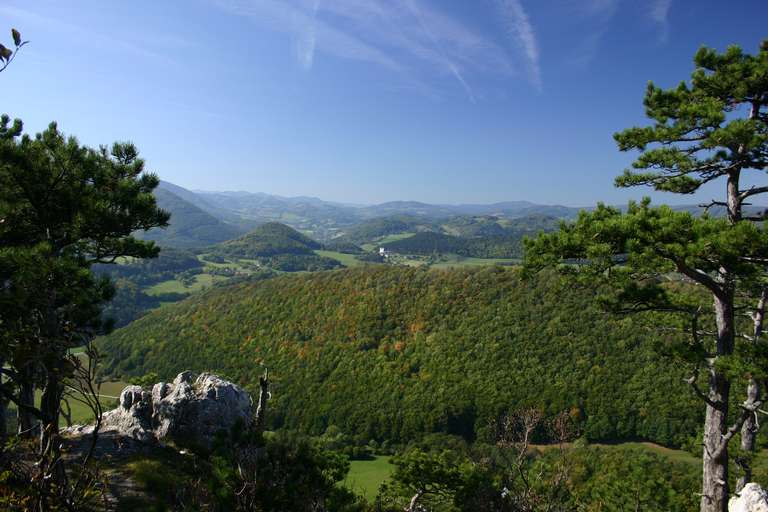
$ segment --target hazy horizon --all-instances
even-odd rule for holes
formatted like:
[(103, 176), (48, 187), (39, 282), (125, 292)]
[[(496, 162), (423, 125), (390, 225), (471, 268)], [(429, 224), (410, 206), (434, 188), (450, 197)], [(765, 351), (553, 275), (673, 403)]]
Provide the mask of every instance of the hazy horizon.
[[(272, 193), (268, 191), (258, 190), (253, 191), (228, 189), (214, 190), (196, 189), (185, 187), (181, 184), (173, 182), (168, 182), (197, 194), (248, 194), (257, 195), (261, 194), (284, 199), (294, 199), (307, 198), (349, 207), (370, 207), (393, 202), (420, 203), (435, 206), (465, 206), (478, 205), (478, 206), (518, 202), (541, 206), (562, 206), (570, 208), (590, 208), (601, 202), (614, 206), (626, 206), (627, 202), (631, 200), (640, 201), (646, 194), (628, 200), (622, 203), (614, 203), (598, 200), (591, 204), (569, 204), (563, 203), (530, 201), (526, 199), (510, 198), (497, 201), (481, 202), (432, 202), (409, 198), (395, 198), (377, 202), (357, 202), (353, 200), (347, 201), (336, 201), (317, 196), (302, 194), (291, 194), (287, 195)], [(699, 206), (699, 202), (693, 200), (694, 196), (682, 196), (678, 194), (668, 194), (667, 198), (678, 201), (662, 201), (657, 198), (652, 203), (657, 204), (665, 204), (671, 206)], [(768, 207), (768, 205), (753, 204), (752, 206), (761, 207)], [(690, 197), (692, 201), (686, 202), (685, 197)]]

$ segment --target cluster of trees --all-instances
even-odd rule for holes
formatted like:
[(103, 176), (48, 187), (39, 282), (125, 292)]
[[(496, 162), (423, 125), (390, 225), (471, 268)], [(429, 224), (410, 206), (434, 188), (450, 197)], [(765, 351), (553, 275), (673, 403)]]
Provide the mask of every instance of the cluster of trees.
[(490, 216), (462, 216), (441, 220), (405, 215), (399, 215), (370, 220), (353, 228), (345, 235), (335, 240), (336, 244), (346, 243), (350, 245), (374, 242), (387, 235), (412, 233), (412, 235), (398, 240), (383, 243), (380, 245), (396, 253), (428, 256), (435, 254), (456, 254), (467, 257), (490, 258), (513, 258), (522, 256), (522, 241), (525, 236), (532, 236), (542, 231), (551, 231), (557, 227), (558, 220), (550, 216), (537, 215), (511, 220)]
[(222, 243), (215, 247), (215, 253), (226, 256), (248, 259), (286, 254), (303, 255), (312, 255), (314, 250), (321, 249), (321, 244), (290, 227), (276, 222), (270, 222), (260, 226), (242, 237)]
[(102, 307), (102, 316), (111, 323), (112, 327), (119, 328), (126, 325), (150, 311), (159, 307), (166, 303), (175, 302), (182, 300), (187, 297), (189, 293), (181, 293), (171, 292), (159, 294), (149, 294), (144, 291), (144, 287), (128, 279), (121, 278), (112, 282), (115, 292), (111, 299)]
[(420, 231), (421, 230), (434, 230), (434, 224), (427, 219), (410, 215), (390, 215), (392, 216), (380, 217), (365, 221), (358, 225), (348, 229), (344, 236), (337, 239), (346, 242), (356, 244), (363, 244), (388, 235)]
[(385, 243), (381, 245), (395, 253), (424, 255), (443, 254), (456, 254), (467, 257), (488, 258), (517, 258), (523, 256), (523, 239), (527, 236), (534, 236), (539, 233), (554, 230), (558, 225), (558, 219), (546, 216), (534, 216), (502, 221), (495, 217), (487, 216), (483, 217), (459, 217), (446, 222), (439, 228), (456, 234), (448, 234), (438, 231), (421, 231), (409, 237)]
[(121, 504), (138, 509), (158, 509), (287, 510), (330, 510), (342, 512), (393, 512), (427, 510), (452, 512), (493, 510), (498, 512), (650, 510), (693, 511), (697, 506), (696, 482), (699, 476), (696, 466), (687, 461), (674, 462), (666, 457), (635, 447), (591, 446), (580, 440), (542, 447), (531, 444), (533, 431), (546, 429), (563, 441), (573, 434), (571, 420), (563, 414), (547, 419), (536, 409), (527, 409), (502, 417), (493, 441), (468, 443), (464, 439), (446, 434), (427, 435), (401, 449), (391, 460), (394, 470), (371, 503), (340, 485), (350, 469), (348, 457), (341, 454), (355, 444), (333, 427), (319, 438), (311, 438), (289, 431), (268, 432), (257, 442), (254, 478), (244, 481), (242, 451), (250, 446), (237, 431), (221, 439), (212, 451), (191, 464), (172, 450), (160, 449), (146, 459), (132, 462), (132, 476), (146, 491)]
[(488, 236), (473, 238), (465, 238), (433, 232), (421, 232), (406, 238), (381, 244), (387, 249), (393, 252), (403, 254), (428, 255), (439, 254), (455, 254), (466, 257), (489, 258), (514, 258), (522, 256), (522, 241), (525, 234), (521, 233), (499, 236)]
[(313, 254), (304, 255), (288, 254), (279, 254), (268, 257), (258, 259), (264, 266), (277, 271), (289, 272), (308, 271), (310, 272), (335, 269), (343, 266), (338, 260)]
[[(689, 194), (716, 180), (725, 182), (725, 196), (710, 205), (726, 209), (724, 219), (653, 206), (647, 198), (623, 211), (601, 205), (552, 233), (527, 242), (525, 268), (436, 272), (422, 269), (374, 267), (238, 283), (151, 314), (103, 340), (112, 375), (138, 375), (153, 371), (166, 379), (182, 369), (214, 370), (260, 392), (254, 421), (225, 437), (190, 480), (190, 504), (243, 510), (365, 510), (371, 508), (337, 485), (349, 468), (346, 458), (302, 437), (264, 436), (268, 377), (254, 378), (253, 367), (268, 364), (273, 376), (270, 426), (324, 435), (326, 444), (336, 442), (331, 424), (361, 440), (408, 442), (435, 432), (451, 434), (436, 446), (415, 446), (396, 458), (395, 478), (381, 490), (377, 510), (537, 510), (692, 509), (698, 500), (701, 512), (725, 512), (730, 495), (752, 478), (768, 365), (763, 326), (768, 289), (768, 235), (763, 227), (768, 214), (747, 210), (748, 202), (768, 192), (768, 186), (745, 185), (747, 173), (768, 169), (768, 41), (754, 57), (734, 47), (722, 54), (702, 48), (691, 81), (668, 91), (649, 84), (644, 106), (654, 125), (615, 134), (620, 149), (642, 152), (632, 167), (616, 180), (619, 186), (647, 185), (661, 191)], [(34, 138), (23, 134), (22, 123), (0, 116), (0, 460), (0, 506), (25, 510), (84, 509), (98, 480), (91, 457), (98, 438), (101, 410), (96, 387), (94, 337), (109, 330), (101, 309), (115, 293), (108, 276), (95, 274), (93, 266), (127, 258), (154, 258), (159, 248), (133, 234), (168, 224), (169, 215), (158, 207), (152, 193), (158, 184), (130, 143), (91, 149), (60, 133), (55, 123)], [(700, 433), (702, 437), (701, 493), (692, 492), (694, 472), (642, 452), (564, 448), (563, 442), (578, 436), (597, 440), (646, 439), (669, 445), (681, 444)], [(241, 257), (313, 256), (319, 244), (281, 224), (267, 224), (259, 232), (227, 244), (223, 253)], [(84, 400), (97, 419), (89, 450), (75, 464), (63, 454), (58, 421), (67, 398)], [(36, 437), (37, 449), (7, 440), (5, 410), (9, 401), (19, 409), (18, 437)], [(15, 52), (0, 45), (1, 72), (24, 44), (14, 29)], [(531, 458), (531, 443), (557, 443), (562, 449)], [(741, 447), (736, 458), (729, 446), (738, 436)], [(87, 359), (71, 353), (85, 345)], [(739, 467), (735, 487), (730, 471)]]
[(347, 254), (361, 254), (364, 252), (362, 248), (354, 243), (343, 239), (334, 239), (324, 244), (324, 249), (331, 251), (334, 251)]
[[(664, 346), (689, 370), (687, 381), (705, 411), (703, 430), (701, 512), (725, 512), (732, 487), (729, 471), (729, 445), (738, 434), (741, 453), (736, 458), (740, 471), (736, 492), (752, 478), (751, 459), (755, 451), (764, 390), (768, 382), (768, 359), (762, 325), (768, 296), (768, 236), (764, 225), (768, 211), (756, 214), (745, 208), (768, 191), (768, 186), (751, 183), (768, 169), (768, 41), (763, 42), (757, 55), (745, 54), (735, 45), (722, 54), (703, 47), (695, 56), (696, 68), (689, 81), (667, 91), (649, 82), (644, 102), (652, 126), (630, 128), (614, 136), (621, 151), (638, 150), (641, 156), (616, 181), (617, 187), (650, 186), (656, 190), (682, 194), (693, 194), (703, 185), (718, 182), (724, 185), (722, 195), (705, 207), (724, 207), (725, 218), (698, 217), (663, 206), (653, 208), (647, 198), (640, 203), (631, 203), (626, 213), (600, 204), (593, 212), (582, 212), (573, 224), (563, 225), (558, 232), (542, 236), (526, 245), (527, 266), (532, 269), (557, 266), (577, 283), (607, 287), (603, 305), (618, 313), (652, 314)], [(688, 287), (671, 286), (668, 277), (674, 273), (683, 276)], [(663, 335), (671, 330), (687, 334), (683, 340)]]
[(505, 512), (532, 511), (565, 511), (662, 510), (691, 511), (696, 509), (698, 498), (696, 493), (697, 467), (687, 462), (673, 462), (667, 458), (636, 447), (589, 446), (580, 440), (573, 444), (556, 444), (545, 447), (531, 446), (530, 433), (542, 427), (557, 431), (556, 435), (564, 439), (570, 434), (569, 420), (561, 414), (547, 421), (536, 409), (526, 409), (507, 416), (501, 423), (495, 442), (470, 444), (445, 436), (429, 436), (411, 445), (392, 460), (396, 468), (391, 479), (382, 486), (376, 500), (378, 510), (396, 511), (435, 510), (452, 512), (486, 510)]
[(538, 405), (548, 414), (569, 410), (588, 439), (646, 438), (667, 445), (679, 445), (695, 434), (702, 415), (693, 396), (678, 384), (686, 374), (672, 361), (658, 358), (654, 347), (655, 335), (633, 319), (611, 319), (602, 314), (594, 303), (594, 289), (573, 289), (554, 274), (543, 274), (530, 281), (521, 280), (517, 269), (496, 267), (471, 270), (444, 271), (384, 266), (369, 266), (333, 272), (287, 276), (223, 287), (151, 313), (102, 340), (99, 345), (106, 355), (105, 371), (125, 378), (153, 371), (167, 379), (183, 369), (215, 371), (245, 385), (255, 386), (253, 366), (267, 363), (273, 376), (272, 427), (291, 427), (319, 436), (332, 424), (352, 435), (393, 442), (413, 439), (424, 432), (443, 431), (474, 439), (487, 435), (488, 422), (508, 407)]
[[(0, 119), (0, 312), (0, 442), (3, 467), (20, 471), (4, 473), (4, 479), (24, 486), (23, 497), (30, 509), (43, 510), (55, 505), (75, 510), (94, 479), (86, 456), (75, 473), (67, 471), (59, 431), (59, 418), (68, 399), (84, 401), (98, 418), (101, 412), (94, 380), (94, 366), (97, 355), (90, 344), (94, 336), (108, 329), (101, 318), (101, 308), (115, 293), (108, 278), (96, 276), (91, 269), (94, 264), (112, 262), (122, 257), (142, 258), (156, 256), (158, 248), (132, 237), (133, 232), (167, 224), (168, 214), (157, 207), (152, 192), (158, 182), (156, 175), (144, 172), (144, 165), (133, 145), (120, 143), (96, 149), (81, 146), (75, 138), (62, 135), (54, 122), (43, 132), (33, 137), (23, 133), (22, 122), (3, 115)], [(18, 409), (18, 434), (23, 438), (39, 438), (33, 464), (10, 465), (4, 443), (7, 437), (5, 409), (9, 401)], [(91, 360), (72, 355), (71, 349), (84, 346)]]
[(126, 278), (140, 285), (148, 285), (175, 278), (178, 274), (186, 272), (197, 272), (202, 271), (204, 264), (190, 251), (164, 247), (156, 258), (132, 261), (127, 261), (119, 265), (96, 264), (92, 267), (95, 272), (108, 275), (114, 279)]
[(551, 215), (537, 214), (531, 214), (511, 219), (493, 216), (464, 216), (451, 219), (442, 223), (442, 227), (448, 232), (462, 237), (471, 238), (487, 236), (521, 235), (525, 234), (536, 235), (543, 231), (552, 231), (559, 225), (560, 219)]
[(211, 249), (212, 257), (256, 260), (263, 266), (274, 270), (287, 272), (329, 270), (343, 266), (336, 260), (318, 255), (313, 251), (323, 248), (321, 244), (288, 226), (275, 222), (271, 222), (262, 225), (242, 237), (216, 245)]
[(151, 295), (144, 291), (148, 286), (172, 279), (190, 280), (203, 271), (203, 265), (191, 251), (169, 248), (163, 248), (156, 258), (130, 261), (126, 261), (121, 264), (96, 264), (91, 267), (95, 274), (109, 277), (114, 285), (115, 293), (111, 300), (103, 307), (102, 316), (111, 321), (116, 328), (124, 326), (147, 312), (160, 306), (164, 303), (179, 301), (188, 296), (188, 293), (167, 293)]
[[(748, 173), (768, 169), (768, 41), (754, 57), (733, 46), (722, 54), (705, 48), (697, 52), (692, 80), (668, 91), (649, 83), (644, 104), (653, 125), (628, 129), (614, 136), (621, 150), (639, 150), (642, 154), (616, 182), (619, 187), (646, 185), (660, 191), (689, 194), (716, 180), (725, 181), (725, 195), (706, 206), (725, 208), (724, 219), (649, 205), (650, 200), (630, 204), (626, 212), (601, 205), (556, 232), (526, 243), (526, 271), (556, 267), (569, 277), (564, 283), (548, 276), (505, 290), (513, 280), (497, 269), (490, 271), (496, 280), (473, 286), (490, 272), (466, 275), (459, 287), (445, 281), (434, 289), (426, 276), (403, 269), (404, 280), (376, 268), (319, 278), (338, 280), (313, 288), (313, 277), (243, 288), (243, 298), (234, 305), (227, 296), (227, 328), (204, 313), (223, 310), (213, 295), (165, 318), (147, 319), (136, 331), (109, 339), (105, 345), (113, 354), (113, 370), (136, 371), (172, 346), (215, 334), (240, 361), (219, 348), (203, 354), (205, 366), (216, 366), (247, 383), (242, 353), (273, 364), (288, 404), (277, 401), (278, 423), (317, 432), (331, 422), (372, 437), (404, 439), (416, 432), (440, 430), (482, 440), (489, 434), (481, 426), (499, 415), (499, 403), (524, 405), (537, 398), (570, 414), (587, 437), (641, 437), (669, 443), (696, 432), (695, 423), (703, 424), (701, 512), (724, 512), (731, 494), (729, 444), (740, 437), (738, 490), (753, 477), (751, 458), (756, 449), (763, 390), (768, 385), (763, 328), (767, 292), (768, 239), (763, 224), (767, 214), (747, 210), (750, 200), (768, 192), (767, 186), (749, 185)], [(459, 507), (462, 482), (455, 464), (416, 453), (414, 460), (402, 462), (401, 480), (416, 490), (407, 508), (414, 511), (420, 498), (430, 492)], [(394, 242), (389, 247), (400, 252), (437, 251), (438, 241), (455, 253), (454, 240), (433, 233), (401, 242), (417, 246), (405, 250)], [(617, 314), (640, 314), (645, 318), (605, 320), (590, 333), (590, 322), (598, 319), (593, 293), (598, 292), (600, 305)], [(552, 373), (536, 348), (566, 355)], [(510, 328), (517, 327), (534, 320), (535, 344)], [(291, 321), (279, 315), (301, 302), (303, 318)], [(511, 297), (525, 300), (512, 311), (498, 309)], [(559, 292), (542, 312), (535, 306), (554, 289)], [(693, 391), (685, 399), (676, 392), (683, 377)], [(567, 316), (565, 337), (557, 329), (559, 315)], [(185, 339), (174, 339), (172, 330), (184, 329)], [(137, 334), (150, 338), (151, 345), (131, 338)], [(643, 322), (656, 328), (639, 333)], [(659, 360), (657, 348), (672, 357)], [(175, 318), (192, 319), (175, 326)], [(675, 508), (675, 502), (654, 505)], [(370, 411), (359, 404), (375, 404)], [(293, 297), (279, 296), (290, 289)]]

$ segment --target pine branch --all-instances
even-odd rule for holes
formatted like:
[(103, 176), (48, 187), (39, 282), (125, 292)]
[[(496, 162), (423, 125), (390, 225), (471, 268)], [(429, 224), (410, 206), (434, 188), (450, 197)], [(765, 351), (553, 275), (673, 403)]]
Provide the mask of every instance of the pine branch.
[(765, 193), (768, 193), (768, 186), (758, 187), (753, 186), (749, 189), (739, 192), (739, 198), (743, 200), (749, 197)]

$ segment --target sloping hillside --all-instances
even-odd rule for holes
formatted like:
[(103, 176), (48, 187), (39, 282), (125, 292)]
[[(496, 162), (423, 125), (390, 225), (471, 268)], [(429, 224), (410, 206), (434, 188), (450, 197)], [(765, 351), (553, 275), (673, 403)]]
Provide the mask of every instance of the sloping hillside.
[(271, 222), (262, 225), (241, 237), (221, 244), (216, 248), (216, 252), (242, 258), (254, 258), (284, 254), (313, 254), (313, 251), (322, 248), (319, 243), (293, 229), (281, 223)]
[(154, 193), (160, 207), (171, 213), (170, 225), (166, 228), (156, 228), (138, 235), (142, 238), (155, 241), (162, 246), (181, 248), (195, 248), (214, 244), (240, 236), (244, 232), (236, 227), (225, 223), (191, 203), (185, 200), (164, 188), (157, 188)]
[(393, 215), (395, 216), (382, 217), (369, 220), (363, 222), (358, 225), (348, 229), (346, 233), (340, 240), (347, 241), (357, 244), (361, 244), (374, 241), (382, 237), (389, 235), (421, 231), (433, 231), (437, 229), (437, 226), (427, 218), (408, 215)]
[(501, 219), (491, 216), (482, 216), (478, 217), (456, 217), (440, 226), (444, 232), (419, 232), (407, 237), (382, 243), (380, 245), (395, 253), (424, 255), (452, 253), (467, 257), (488, 258), (522, 258), (522, 239), (527, 236), (536, 236), (539, 232), (553, 230), (558, 224), (559, 220), (552, 217), (540, 216), (532, 216), (519, 219)]
[(411, 439), (423, 432), (444, 431), (471, 438), (489, 436), (489, 424), (501, 411), (535, 405), (552, 415), (567, 409), (581, 431), (591, 439), (648, 439), (664, 444), (680, 443), (696, 433), (702, 407), (683, 384), (685, 368), (657, 355), (651, 345), (655, 337), (633, 319), (609, 319), (594, 310), (594, 290), (579, 290), (564, 286), (556, 276), (543, 276), (533, 281), (521, 281), (514, 269), (491, 267), (480, 270), (439, 271), (385, 266), (378, 266), (290, 276), (218, 288), (153, 312), (100, 341), (110, 373), (124, 377), (154, 371), (167, 379), (184, 369), (217, 371), (245, 385), (254, 386), (265, 364), (274, 382), (270, 417), (274, 427), (288, 426), (319, 434), (332, 424), (351, 434), (393, 441)]

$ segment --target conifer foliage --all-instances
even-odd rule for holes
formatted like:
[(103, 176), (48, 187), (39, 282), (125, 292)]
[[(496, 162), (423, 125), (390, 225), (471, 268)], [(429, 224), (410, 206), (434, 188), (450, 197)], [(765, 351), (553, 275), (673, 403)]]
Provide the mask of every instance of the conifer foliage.
[[(22, 123), (5, 115), (0, 118), (0, 312), (0, 366), (3, 376), (0, 392), (1, 402), (11, 401), (19, 408), (20, 433), (28, 435), (40, 430), (39, 473), (35, 478), (41, 510), (46, 500), (66, 503), (70, 496), (59, 495), (67, 475), (62, 469), (58, 431), (62, 400), (69, 386), (78, 385), (76, 377), (83, 368), (80, 359), (71, 354), (71, 349), (88, 344), (94, 335), (108, 328), (100, 319), (101, 308), (114, 294), (107, 277), (96, 278), (89, 269), (95, 263), (110, 263), (121, 257), (151, 258), (159, 252), (153, 243), (136, 240), (131, 233), (167, 224), (168, 214), (156, 207), (152, 191), (158, 184), (157, 176), (144, 172), (144, 165), (133, 145), (117, 143), (110, 148), (91, 149), (80, 145), (75, 138), (66, 138), (53, 123), (43, 132), (34, 137), (22, 134)], [(43, 391), (38, 405), (34, 398), (35, 388)]]
[[(764, 181), (768, 160), (768, 42), (764, 42), (756, 55), (745, 54), (735, 45), (722, 54), (707, 48), (697, 51), (692, 79), (668, 90), (649, 83), (643, 104), (652, 125), (627, 129), (615, 135), (620, 151), (640, 150), (639, 158), (615, 182), (620, 187), (644, 185), (662, 191), (689, 195), (714, 180), (724, 181), (724, 195), (705, 206), (725, 206), (728, 218), (697, 217), (665, 207), (652, 207), (649, 200), (631, 204), (626, 212), (600, 205), (594, 212), (582, 212), (573, 224), (562, 226), (559, 232), (543, 235), (527, 244), (527, 266), (532, 269), (554, 265), (580, 277), (609, 284), (613, 292), (604, 297), (606, 306), (623, 313), (656, 311), (665, 314), (664, 328), (657, 330), (661, 340), (667, 339), (669, 330), (682, 329), (690, 335), (684, 343), (667, 343), (665, 349), (690, 365), (688, 383), (705, 407), (701, 512), (725, 512), (731, 487), (728, 471), (729, 443), (740, 432), (743, 451), (748, 452), (737, 460), (743, 471), (738, 487), (751, 478), (748, 453), (754, 449), (761, 390), (766, 386), (766, 346), (762, 331), (768, 251), (768, 237), (762, 224), (767, 214), (747, 215), (743, 209), (756, 197), (768, 192), (768, 186), (748, 184)], [(681, 283), (693, 284), (700, 293), (684, 292)], [(742, 394), (743, 402), (733, 408), (734, 392)]]

